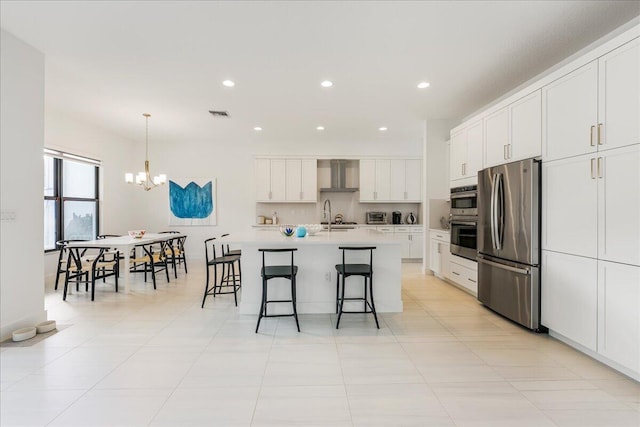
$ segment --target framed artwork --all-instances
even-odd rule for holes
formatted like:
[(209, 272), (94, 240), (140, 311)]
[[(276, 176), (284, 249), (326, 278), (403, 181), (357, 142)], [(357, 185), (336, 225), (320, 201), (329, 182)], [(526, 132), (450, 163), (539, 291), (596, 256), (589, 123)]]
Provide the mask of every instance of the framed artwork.
[(217, 224), (217, 203), (216, 178), (212, 179), (183, 179), (169, 180), (169, 225), (182, 226), (205, 226)]

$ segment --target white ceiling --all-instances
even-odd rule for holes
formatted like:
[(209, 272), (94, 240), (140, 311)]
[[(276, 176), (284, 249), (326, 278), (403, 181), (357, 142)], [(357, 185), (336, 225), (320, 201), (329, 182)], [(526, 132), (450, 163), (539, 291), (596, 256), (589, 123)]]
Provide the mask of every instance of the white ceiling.
[[(46, 54), (46, 106), (138, 141), (144, 140), (144, 111), (152, 114), (150, 125), (155, 139), (199, 141), (257, 139), (306, 142), (380, 140), (396, 141), (421, 140), (423, 119), (462, 118), (640, 14), (639, 1), (376, 1), (257, 2), (113, 1), (89, 2), (69, 1), (1, 1), (1, 27)], [(206, 111), (210, 109), (230, 111), (231, 119), (213, 119)], [(336, 84), (332, 89), (322, 89), (319, 83), (328, 78)], [(432, 83), (429, 89), (418, 90), (415, 85), (424, 79)], [(234, 89), (221, 86), (224, 78), (236, 81)], [(384, 125), (390, 129), (381, 135), (377, 128)], [(258, 125), (265, 129), (258, 135), (252, 128)], [(321, 133), (314, 129), (320, 124), (327, 128)]]

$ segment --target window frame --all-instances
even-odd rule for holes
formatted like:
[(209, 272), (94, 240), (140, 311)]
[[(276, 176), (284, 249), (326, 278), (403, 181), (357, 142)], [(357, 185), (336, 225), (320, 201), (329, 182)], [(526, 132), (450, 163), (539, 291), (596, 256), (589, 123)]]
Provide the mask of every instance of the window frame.
[[(64, 204), (68, 201), (95, 202), (95, 219), (96, 233), (100, 234), (100, 170), (101, 164), (99, 161), (71, 154), (45, 149), (44, 157), (49, 157), (53, 159), (53, 195), (48, 196), (44, 194), (44, 201), (51, 200), (55, 202), (56, 223), (55, 225), (56, 241), (64, 240), (64, 226), (65, 222), (64, 213)], [(79, 162), (94, 166), (95, 181), (94, 198), (76, 197), (68, 197), (63, 195), (64, 181), (64, 161)], [(44, 252), (47, 253), (58, 251), (59, 249), (54, 243), (54, 248), (44, 248)]]

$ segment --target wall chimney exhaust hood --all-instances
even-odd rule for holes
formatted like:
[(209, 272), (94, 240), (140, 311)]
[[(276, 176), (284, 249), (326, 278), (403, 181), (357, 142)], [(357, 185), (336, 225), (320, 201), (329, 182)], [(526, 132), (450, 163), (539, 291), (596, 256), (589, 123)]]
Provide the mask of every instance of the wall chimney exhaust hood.
[(355, 192), (359, 190), (359, 188), (353, 187), (347, 187), (347, 173), (346, 171), (349, 160), (339, 159), (330, 160), (331, 176), (331, 187), (325, 188), (320, 188), (320, 192)]

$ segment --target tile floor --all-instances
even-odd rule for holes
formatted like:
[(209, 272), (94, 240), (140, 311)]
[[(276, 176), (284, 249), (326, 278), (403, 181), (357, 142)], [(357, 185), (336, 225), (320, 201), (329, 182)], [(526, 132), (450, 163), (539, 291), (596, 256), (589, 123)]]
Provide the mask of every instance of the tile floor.
[(115, 294), (110, 285), (100, 285), (93, 304), (84, 292), (75, 293), (62, 303), (60, 292), (47, 292), (45, 304), (51, 318), (68, 327), (32, 346), (17, 348), (0, 347), (0, 426), (27, 425), (80, 426), (320, 426), (640, 426), (640, 385), (548, 336), (532, 334), (484, 309), (469, 295), (433, 277), (421, 275), (418, 264), (403, 265), (403, 313), (381, 315), (381, 330), (376, 330), (372, 319), (359, 315), (344, 316), (340, 331), (335, 329), (335, 315), (301, 315), (302, 333), (297, 333), (292, 318), (264, 319), (259, 335), (254, 333), (256, 316), (238, 316), (230, 295), (208, 300), (203, 310), (200, 306), (204, 270), (192, 265), (190, 273), (168, 284), (161, 280), (155, 292), (151, 286), (136, 281), (133, 294)]

